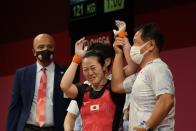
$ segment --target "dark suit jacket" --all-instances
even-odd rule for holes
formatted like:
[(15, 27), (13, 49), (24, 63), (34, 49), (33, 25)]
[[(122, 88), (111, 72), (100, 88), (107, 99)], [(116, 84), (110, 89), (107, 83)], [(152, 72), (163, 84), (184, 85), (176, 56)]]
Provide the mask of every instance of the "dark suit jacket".
[[(29, 66), (21, 68), (16, 71), (16, 74), (13, 89), (11, 103), (9, 107), (8, 117), (7, 124), (7, 131), (23, 131), (25, 125), (30, 113), (31, 108), (34, 95), (35, 88), (36, 72), (36, 64), (34, 64)], [(67, 106), (69, 105), (69, 100), (63, 97), (63, 93), (60, 88), (60, 83), (62, 76), (64, 72), (56, 63), (55, 65), (54, 86), (53, 100), (54, 108), (53, 106), (54, 114), (53, 112), (54, 118), (54, 124), (56, 131), (64, 131), (63, 126), (63, 124), (66, 113)]]

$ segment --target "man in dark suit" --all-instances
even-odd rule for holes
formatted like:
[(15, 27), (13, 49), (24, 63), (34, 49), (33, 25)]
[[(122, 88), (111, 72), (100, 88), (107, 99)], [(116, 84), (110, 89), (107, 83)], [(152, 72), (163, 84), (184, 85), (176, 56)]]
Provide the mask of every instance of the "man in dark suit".
[(7, 131), (63, 131), (63, 124), (66, 113), (66, 109), (68, 105), (70, 101), (63, 97), (63, 93), (60, 88), (60, 84), (61, 78), (63, 74), (63, 70), (58, 65), (53, 62), (53, 57), (55, 46), (55, 42), (52, 36), (48, 34), (39, 34), (34, 38), (33, 45), (33, 53), (37, 60), (35, 64), (24, 67), (17, 70), (14, 83), (11, 103), (9, 107), (7, 126)]

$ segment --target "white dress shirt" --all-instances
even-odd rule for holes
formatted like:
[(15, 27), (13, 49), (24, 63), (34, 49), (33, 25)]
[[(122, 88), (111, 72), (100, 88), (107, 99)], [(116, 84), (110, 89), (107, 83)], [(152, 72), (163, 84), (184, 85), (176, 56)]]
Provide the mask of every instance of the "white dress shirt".
[[(46, 101), (45, 122), (44, 126), (53, 126), (54, 124), (53, 107), (53, 100), (54, 84), (54, 76), (55, 68), (55, 64), (53, 62), (48, 66), (46, 68), (47, 81), (46, 94)], [(35, 85), (35, 89), (34, 96), (31, 109), (28, 120), (27, 119), (27, 124), (38, 125), (36, 122), (36, 108), (37, 104), (38, 92), (40, 80), (42, 73), (41, 69), (43, 68), (37, 61), (36, 66), (37, 64), (36, 78)]]

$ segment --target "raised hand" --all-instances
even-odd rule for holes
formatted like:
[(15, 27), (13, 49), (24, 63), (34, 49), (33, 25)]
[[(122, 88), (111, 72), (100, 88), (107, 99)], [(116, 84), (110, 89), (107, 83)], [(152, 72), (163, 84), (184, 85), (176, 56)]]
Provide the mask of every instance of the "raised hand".
[(114, 35), (117, 36), (115, 35), (119, 34), (119, 32), (125, 32), (126, 30), (126, 23), (124, 21), (116, 20), (115, 19), (115, 24), (118, 28), (118, 30), (113, 30)]
[(116, 54), (122, 54), (123, 52), (122, 48), (124, 44), (124, 43), (118, 40), (115, 40), (113, 44), (113, 47)]
[(82, 58), (82, 56), (83, 58), (86, 52), (88, 47), (87, 43), (87, 39), (86, 41), (85, 37), (82, 38), (76, 42), (75, 47), (75, 54), (76, 54)]

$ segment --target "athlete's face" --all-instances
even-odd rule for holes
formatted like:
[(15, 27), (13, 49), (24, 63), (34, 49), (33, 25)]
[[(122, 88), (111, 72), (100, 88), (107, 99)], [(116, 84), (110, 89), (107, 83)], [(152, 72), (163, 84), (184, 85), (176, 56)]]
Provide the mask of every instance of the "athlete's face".
[(89, 57), (85, 57), (82, 62), (82, 66), (83, 74), (87, 81), (88, 80), (93, 86), (98, 88), (100, 84), (101, 85), (102, 85), (106, 78), (105, 77), (104, 69), (103, 68), (99, 62), (98, 63), (98, 58), (95, 56), (91, 56)]

